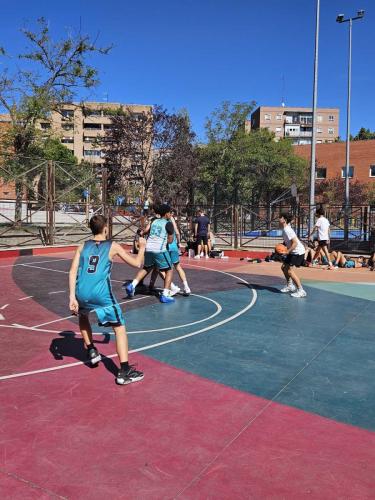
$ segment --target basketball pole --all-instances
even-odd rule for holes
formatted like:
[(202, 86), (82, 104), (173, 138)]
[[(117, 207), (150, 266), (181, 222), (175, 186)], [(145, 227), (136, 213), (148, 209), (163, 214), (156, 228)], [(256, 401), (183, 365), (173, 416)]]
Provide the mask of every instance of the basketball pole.
[(316, 158), (316, 123), (318, 79), (318, 63), (319, 41), (319, 31), (320, 9), (320, 0), (316, 0), (316, 13), (315, 36), (314, 66), (313, 89), (312, 123), (311, 159), (310, 164), (310, 191), (309, 208), (308, 231), (309, 236), (314, 226), (315, 204), (315, 180)]

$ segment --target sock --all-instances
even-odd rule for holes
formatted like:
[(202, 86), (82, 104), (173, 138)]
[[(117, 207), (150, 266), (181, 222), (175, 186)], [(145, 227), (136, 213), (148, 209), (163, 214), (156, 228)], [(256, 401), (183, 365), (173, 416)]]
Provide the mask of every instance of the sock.
[(94, 349), (95, 347), (93, 343), (91, 343), (86, 346), (88, 350), (90, 349)]
[(133, 287), (135, 288), (137, 285), (139, 283), (137, 279), (134, 279), (132, 282)]
[(129, 365), (128, 361), (126, 362), (122, 362), (120, 363), (121, 369), (122, 370), (127, 371), (129, 369)]
[(291, 278), (290, 277), (287, 281), (288, 286), (293, 286), (294, 284)]
[(185, 279), (185, 281), (183, 281), (183, 285), (185, 288), (188, 287), (188, 283)]
[(162, 293), (163, 293), (164, 296), (170, 296), (170, 289), (164, 288)]

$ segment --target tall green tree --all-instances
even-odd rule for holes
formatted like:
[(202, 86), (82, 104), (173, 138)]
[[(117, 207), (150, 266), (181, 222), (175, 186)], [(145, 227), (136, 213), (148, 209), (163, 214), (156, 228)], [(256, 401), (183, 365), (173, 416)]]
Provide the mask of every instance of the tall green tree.
[[(43, 138), (37, 126), (38, 121), (49, 119), (51, 111), (60, 111), (63, 104), (73, 101), (79, 89), (89, 89), (98, 84), (98, 71), (88, 61), (88, 57), (95, 53), (107, 54), (111, 47), (99, 47), (91, 37), (82, 33), (70, 34), (60, 40), (55, 40), (52, 36), (48, 22), (44, 17), (37, 20), (37, 30), (21, 29), (27, 45), (25, 52), (14, 56), (9, 55), (3, 47), (0, 51), (2, 59), (0, 78), (0, 105), (10, 116), (11, 125), (2, 140), (3, 157), (2, 161), (3, 169), (1, 174), (5, 179), (16, 178), (16, 220), (20, 220), (23, 186), (25, 182), (30, 182), (26, 173), (33, 166), (34, 149), (43, 147)], [(19, 60), (20, 69), (13, 70), (5, 64), (15, 59)]]
[(212, 201), (228, 203), (243, 203), (264, 204), (268, 205), (293, 184), (303, 187), (306, 181), (306, 162), (294, 154), (293, 148), (289, 140), (282, 140), (276, 143), (274, 134), (266, 129), (254, 130), (250, 132), (245, 131), (245, 120), (253, 108), (255, 103), (232, 106), (225, 102), (220, 109), (215, 111), (212, 118), (207, 121), (207, 130), (208, 144), (200, 148), (200, 167), (199, 172), (202, 189)]

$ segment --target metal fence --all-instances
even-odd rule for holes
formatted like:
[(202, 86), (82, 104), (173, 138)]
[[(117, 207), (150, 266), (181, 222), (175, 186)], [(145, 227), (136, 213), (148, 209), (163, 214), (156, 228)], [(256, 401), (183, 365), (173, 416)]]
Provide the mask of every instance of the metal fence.
[[(102, 173), (101, 201), (93, 204), (88, 196), (82, 201), (84, 188), (89, 179), (75, 179), (57, 162), (45, 161), (33, 167), (35, 175), (44, 176), (45, 187), (37, 197), (28, 195), (33, 187), (25, 175), (31, 171), (18, 172), (13, 181), (22, 187), (23, 199), (0, 200), (0, 248), (20, 247), (42, 245), (63, 245), (76, 244), (89, 239), (91, 235), (88, 225), (90, 217), (94, 214), (102, 214), (108, 217), (110, 234), (113, 239), (131, 244), (138, 229), (147, 223), (147, 216), (140, 205), (114, 206), (107, 202), (107, 182), (105, 168)], [(281, 204), (268, 206), (232, 205), (199, 206), (209, 216), (217, 248), (263, 249), (271, 251), (275, 244), (281, 241), (281, 230), (279, 226), (279, 216), (281, 212), (292, 212), (294, 216), (293, 225), (298, 236), (303, 240), (307, 238), (308, 222), (310, 207), (294, 203), (289, 205)], [(326, 207), (327, 216), (331, 223), (331, 247), (347, 252), (367, 253), (374, 250), (375, 238), (375, 207), (365, 206), (351, 207), (349, 213), (341, 207)], [(183, 244), (193, 239), (194, 221), (198, 206), (174, 206)], [(62, 169), (68, 177), (69, 185), (62, 190), (56, 184), (56, 169)], [(77, 192), (76, 199), (72, 198), (72, 192)]]

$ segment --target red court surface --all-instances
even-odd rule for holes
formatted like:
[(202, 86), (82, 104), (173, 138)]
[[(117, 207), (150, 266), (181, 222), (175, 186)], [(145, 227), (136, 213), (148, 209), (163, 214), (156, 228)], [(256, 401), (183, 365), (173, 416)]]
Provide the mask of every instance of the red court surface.
[[(280, 382), (273, 387), (272, 380), (265, 381), (261, 363), (249, 373), (251, 342), (260, 342), (275, 320), (269, 313), (280, 298), (270, 289), (281, 284), (279, 266), (272, 264), (247, 264), (236, 259), (225, 261), (183, 261), (189, 277), (201, 294), (217, 301), (222, 307), (248, 298), (236, 277), (248, 277), (249, 282), (259, 293), (251, 309), (228, 322), (225, 316), (204, 333), (151, 350), (142, 350), (136, 336), (129, 335), (131, 349), (141, 351), (131, 354), (131, 361), (146, 373), (144, 381), (124, 387), (113, 384), (117, 361), (113, 340), (101, 334), (95, 337), (105, 361), (92, 369), (82, 363), (85, 358), (75, 319), (71, 320), (67, 306), (67, 274), (71, 253), (1, 259), (0, 264), (1, 281), (0, 302), (0, 419), (0, 499), (62, 498), (201, 499), (302, 499), (375, 499), (375, 421), (368, 420), (365, 427), (342, 417), (334, 410), (340, 399), (330, 402), (325, 414), (303, 409), (305, 404), (281, 404), (280, 396), (305, 375), (326, 346), (335, 344), (329, 337), (301, 361), (301, 368), (293, 368), (292, 351), (286, 351), (290, 357), (272, 362)], [(173, 309), (160, 305), (154, 297), (144, 296), (133, 302), (124, 300), (120, 290), (122, 278), (134, 274), (126, 265), (116, 264), (112, 273), (114, 291), (128, 313), (128, 329), (149, 316), (163, 324), (173, 318)], [(318, 269), (302, 269), (303, 278), (318, 283), (369, 283), (360, 293), (366, 298), (358, 298), (362, 308), (372, 303), (365, 296), (375, 279), (375, 274), (364, 270), (331, 272)], [(181, 319), (189, 305), (194, 298), (181, 298), (176, 301), (176, 315)], [(250, 345), (240, 344), (240, 351), (236, 351), (236, 332), (247, 328)], [(286, 303), (291, 315), (300, 314), (306, 303)], [(374, 388), (371, 370), (360, 388), (368, 393)], [(256, 386), (271, 383), (270, 397), (262, 397)], [(51, 341), (61, 350), (61, 359), (55, 359), (50, 352)], [(338, 295), (337, 306), (345, 309), (346, 297)], [(263, 321), (263, 331), (253, 332), (256, 320)], [(311, 395), (309, 384), (305, 382), (300, 393)], [(244, 390), (239, 390), (235, 379), (244, 379)], [(188, 335), (193, 327), (181, 330)], [(318, 388), (315, 398), (323, 397)], [(310, 343), (308, 336), (300, 342)], [(235, 277), (228, 285), (228, 276)]]

